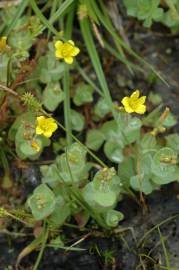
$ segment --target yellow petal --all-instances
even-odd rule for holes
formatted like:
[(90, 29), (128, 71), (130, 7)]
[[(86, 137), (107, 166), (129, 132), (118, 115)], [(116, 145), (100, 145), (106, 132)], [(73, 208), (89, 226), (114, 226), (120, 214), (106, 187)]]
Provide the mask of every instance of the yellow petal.
[(140, 97), (137, 101), (138, 104), (143, 105), (144, 104), (146, 100), (146, 96), (141, 96), (143, 97)]
[(72, 64), (73, 62), (73, 57), (65, 57), (64, 60), (67, 64)]
[(44, 116), (40, 116), (36, 118), (37, 120), (38, 125), (39, 125), (44, 122), (45, 118)]
[(128, 97), (124, 97), (121, 102), (124, 106), (125, 111), (129, 113), (135, 112), (134, 111), (132, 107), (131, 107), (129, 102), (130, 100), (130, 98)]
[(125, 111), (128, 113), (133, 113), (134, 111), (134, 109), (128, 105), (124, 106)]
[(73, 41), (72, 40), (68, 40), (68, 44), (69, 43), (74, 46), (75, 45)]
[(61, 52), (61, 50), (57, 49), (55, 53), (55, 56), (58, 58), (63, 58)]
[(53, 133), (58, 127), (56, 123), (52, 123), (51, 122), (49, 130), (50, 129)]
[(76, 56), (80, 51), (78, 47), (74, 47), (71, 54), (72, 56)]
[(42, 134), (46, 137), (49, 138), (52, 136), (52, 132), (50, 131), (46, 131)]
[(144, 114), (146, 111), (146, 105), (140, 105), (135, 108), (135, 112), (139, 114)]
[(59, 48), (60, 50), (63, 44), (63, 42), (58, 40), (58, 41), (55, 42), (55, 47), (58, 51)]
[(141, 91), (137, 90), (131, 94), (130, 98), (134, 99), (138, 99), (140, 94), (140, 92)]
[(124, 97), (121, 102), (124, 106), (128, 106), (129, 104), (129, 97)]
[(43, 130), (38, 126), (36, 128), (36, 134), (39, 135), (43, 134)]

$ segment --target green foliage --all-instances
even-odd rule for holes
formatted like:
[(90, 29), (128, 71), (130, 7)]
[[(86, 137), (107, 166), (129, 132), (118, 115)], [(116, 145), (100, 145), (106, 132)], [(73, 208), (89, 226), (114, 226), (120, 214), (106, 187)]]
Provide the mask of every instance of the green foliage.
[(100, 130), (96, 129), (90, 129), (87, 134), (86, 143), (87, 147), (88, 147), (93, 150), (98, 150), (101, 146), (103, 143), (105, 139), (105, 136), (104, 135)]
[[(28, 214), (33, 221), (42, 221), (44, 228), (37, 246), (41, 246), (40, 257), (48, 239), (48, 245), (57, 248), (65, 248), (63, 241), (58, 233), (63, 225), (75, 220), (80, 228), (86, 225), (90, 218), (104, 229), (111, 229), (117, 227), (119, 222), (124, 218), (123, 214), (115, 209), (117, 205), (121, 201), (123, 194), (132, 193), (131, 189), (147, 195), (164, 185), (174, 181), (179, 181), (179, 168), (178, 164), (179, 144), (179, 134), (157, 135), (169, 130), (176, 124), (176, 118), (167, 107), (162, 113), (161, 98), (154, 94), (149, 96), (151, 103), (158, 106), (155, 110), (140, 118), (126, 113), (122, 107), (116, 105), (119, 101), (113, 102), (110, 93), (95, 42), (96, 38), (103, 47), (127, 65), (129, 71), (138, 67), (128, 61), (125, 55), (125, 51), (143, 63), (146, 63), (123, 42), (114, 28), (102, 1), (79, 0), (51, 1), (43, 6), (44, 1), (40, 1), (40, 8), (35, 0), (22, 2), (22, 6), (0, 9), (1, 33), (8, 36), (6, 48), (0, 52), (1, 59), (0, 68), (0, 83), (1, 119), (2, 123), (0, 139), (0, 156), (1, 166), (4, 170), (2, 188), (10, 188), (12, 183), (8, 161), (9, 156), (24, 160), (38, 160), (42, 164), (48, 164), (40, 166), (42, 182), (28, 198), (27, 205), (32, 214)], [(150, 27), (154, 21), (159, 21), (170, 27), (172, 31), (178, 29), (178, 0), (166, 0), (165, 11), (160, 0), (124, 0), (129, 15), (136, 17), (143, 22), (145, 27)], [(77, 10), (77, 5), (81, 33), (85, 42), (84, 52), (88, 52), (97, 77), (92, 77), (99, 82), (100, 89), (85, 70), (89, 71), (88, 67), (81, 68), (76, 59), (73, 65), (69, 66), (55, 56), (55, 40), (67, 41), (73, 34), (73, 20)], [(37, 134), (37, 117), (42, 116), (50, 118), (53, 111), (55, 119), (53, 124), (58, 124), (59, 129), (53, 139)], [(105, 39), (107, 32), (114, 40), (112, 48)], [(52, 140), (53, 153), (46, 151), (43, 159), (43, 152), (50, 144)], [(99, 151), (100, 157), (105, 158), (105, 163), (92, 151)], [(8, 136), (2, 135), (4, 126), (8, 132)], [(82, 58), (79, 63), (85, 64), (86, 57)], [(79, 49), (84, 50), (80, 39)], [(85, 81), (80, 81), (79, 72)], [(97, 32), (99, 24), (102, 31)], [(42, 235), (47, 229), (47, 236)], [(64, 34), (57, 31), (64, 30)], [(33, 269), (37, 269), (38, 262)], [(85, 144), (80, 142), (86, 139)], [(155, 70), (148, 64), (152, 71)]]
[(73, 103), (74, 101), (75, 105), (80, 106), (87, 103), (91, 103), (93, 100), (93, 95), (94, 89), (89, 85), (84, 83), (80, 83), (75, 90), (75, 95), (73, 97)]
[(111, 113), (111, 110), (109, 106), (104, 98), (100, 98), (96, 104), (95, 105), (93, 110), (94, 114), (94, 120), (98, 121), (100, 119), (106, 116), (106, 113), (107, 115), (110, 111)]
[(119, 195), (121, 190), (121, 184), (120, 179), (116, 174), (116, 173), (113, 167), (109, 169), (105, 168), (97, 173), (94, 177), (93, 180), (84, 187), (82, 193), (85, 200), (92, 208), (96, 211), (100, 213), (105, 213), (109, 210), (114, 208), (116, 204), (119, 199)]
[(45, 184), (41, 184), (34, 190), (33, 194), (28, 200), (28, 204), (32, 211), (32, 213), (36, 220), (41, 220), (49, 216), (53, 212), (55, 208), (56, 202), (55, 196), (51, 189)]
[(143, 23), (145, 27), (149, 27), (152, 25), (152, 21), (159, 21), (162, 19), (163, 13), (163, 9), (161, 8), (159, 8), (160, 0), (136, 0), (132, 1), (128, 0), (124, 0), (124, 3), (127, 8), (128, 15), (136, 17), (140, 20), (142, 20), (145, 22)]
[(143, 21), (143, 25), (146, 27), (151, 27), (153, 22), (153, 21), (160, 22), (167, 26), (173, 31), (178, 31), (179, 27), (179, 4), (178, 0), (168, 0), (164, 1), (167, 7), (161, 5), (161, 1), (159, 0), (132, 0), (134, 1), (128, 0), (123, 0), (125, 6), (127, 10), (127, 15), (135, 17), (139, 20)]
[[(116, 227), (119, 221), (123, 219), (123, 214), (113, 210), (119, 200), (121, 200), (121, 182), (114, 169), (115, 168), (105, 168), (98, 171), (91, 181), (88, 180), (89, 176), (88, 172), (90, 167), (86, 162), (86, 153), (83, 147), (75, 143), (68, 147), (64, 153), (57, 157), (57, 158), (54, 164), (41, 166), (42, 180), (43, 183), (35, 189), (34, 193), (28, 200), (28, 204), (31, 209), (34, 218), (38, 220), (46, 218), (49, 226), (56, 227), (62, 226), (66, 220), (72, 215), (81, 214), (81, 199), (82, 201), (82, 205), (86, 206), (84, 214), (87, 218), (92, 211), (103, 218), (107, 227)], [(82, 197), (79, 197), (79, 192), (81, 193)], [(70, 185), (72, 193), (69, 193), (70, 189)], [(82, 190), (79, 186), (83, 186)], [(42, 213), (39, 215), (39, 210)], [(77, 200), (73, 201), (75, 197)], [(50, 185), (50, 188), (46, 185)], [(48, 201), (49, 205), (46, 205)]]
[(118, 163), (122, 162), (124, 157), (123, 154), (123, 150), (125, 146), (130, 144), (136, 141), (140, 138), (140, 129), (142, 124), (140, 120), (139, 119), (135, 117), (133, 118), (126, 114), (122, 113), (118, 113), (118, 120), (117, 124), (116, 121), (112, 120), (111, 121), (107, 121), (102, 125), (100, 129), (95, 130), (95, 129), (91, 130), (87, 133), (87, 137), (86, 142), (88, 147), (93, 150), (98, 150), (105, 141), (104, 148), (104, 152), (107, 158), (111, 161), (118, 164)]
[(59, 85), (59, 83), (55, 83), (57, 84), (48, 84), (45, 89), (44, 89), (42, 98), (42, 102), (47, 110), (51, 111), (51, 112), (55, 111), (55, 110), (63, 100), (64, 98), (64, 94)]
[(57, 157), (55, 161), (56, 162), (51, 165), (47, 166), (48, 165), (41, 166), (41, 171), (43, 176), (42, 181), (51, 185), (59, 183), (65, 183), (70, 185), (74, 184), (78, 185), (86, 179), (87, 179), (88, 175), (89, 165), (86, 161), (86, 152), (83, 147), (78, 144), (77, 142), (66, 148), (66, 152)]
[[(26, 113), (26, 114), (19, 116), (11, 127), (9, 131), (9, 139), (13, 141), (14, 139), (16, 147), (16, 151), (18, 155), (22, 160), (28, 158), (34, 160), (34, 159), (38, 159), (44, 147), (46, 147), (50, 145), (50, 140), (41, 135), (36, 135), (35, 132), (35, 125), (36, 119), (34, 114), (30, 112)], [(39, 149), (35, 147), (33, 147), (34, 143)]]
[(83, 130), (85, 125), (85, 120), (83, 115), (76, 111), (71, 109), (71, 119), (72, 129), (79, 132)]
[(120, 211), (118, 211), (111, 209), (112, 210), (108, 210), (104, 215), (106, 223), (109, 227), (115, 227), (117, 226), (119, 222), (123, 220), (124, 216)]
[(38, 77), (41, 83), (53, 85), (54, 84), (59, 84), (59, 80), (64, 77), (63, 76), (65, 68), (65, 64), (62, 62), (58, 62), (55, 57), (54, 54), (54, 45), (51, 43), (48, 44), (48, 49), (45, 55), (41, 55), (39, 59), (38, 63), (31, 76), (32, 78), (37, 77)]

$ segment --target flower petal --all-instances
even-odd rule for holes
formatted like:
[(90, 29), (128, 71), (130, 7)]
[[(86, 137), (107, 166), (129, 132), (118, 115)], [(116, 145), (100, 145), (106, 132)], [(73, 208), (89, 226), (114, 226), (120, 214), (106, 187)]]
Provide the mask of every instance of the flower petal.
[(36, 128), (36, 134), (39, 135), (43, 134), (44, 131), (38, 126)]
[(52, 132), (54, 132), (58, 127), (56, 123), (54, 121), (53, 123), (49, 123), (48, 127), (49, 125), (49, 130)]
[(44, 116), (40, 116), (36, 118), (37, 120), (38, 125), (42, 124), (44, 122), (45, 118)]
[(73, 57), (65, 57), (64, 60), (67, 64), (72, 64), (73, 62)]
[(129, 113), (135, 112), (134, 111), (132, 107), (131, 107), (129, 102), (130, 100), (130, 98), (128, 97), (124, 97), (121, 102), (124, 106), (125, 111)]
[(124, 106), (128, 106), (129, 104), (129, 99), (130, 101), (129, 97), (124, 97), (121, 102)]
[(143, 105), (144, 104), (146, 100), (146, 96), (141, 96), (143, 97), (140, 97), (137, 101), (138, 104)]
[(61, 50), (57, 49), (55, 53), (55, 56), (58, 58), (63, 58), (61, 52)]
[(63, 44), (63, 42), (59, 40), (55, 42), (55, 47), (58, 51), (59, 48), (60, 50)]
[(42, 134), (46, 137), (49, 138), (52, 136), (52, 131), (48, 131), (50, 130), (46, 131)]
[(135, 99), (135, 100), (139, 98), (140, 92), (141, 91), (137, 90), (135, 91), (131, 94), (130, 98)]
[(146, 105), (140, 105), (135, 108), (135, 112), (139, 114), (144, 114), (146, 111)]
[(74, 47), (71, 54), (73, 56), (77, 56), (75, 55), (79, 54), (80, 50), (78, 47)]
[(131, 113), (134, 112), (134, 109), (128, 105), (124, 106), (124, 108), (127, 113)]
[(68, 40), (67, 43), (69, 43), (74, 46), (75, 45), (73, 41), (72, 40)]

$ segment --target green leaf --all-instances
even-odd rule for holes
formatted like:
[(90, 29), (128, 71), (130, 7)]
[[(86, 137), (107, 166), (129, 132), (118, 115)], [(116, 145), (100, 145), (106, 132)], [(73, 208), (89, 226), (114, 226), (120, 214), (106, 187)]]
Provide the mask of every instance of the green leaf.
[(92, 129), (88, 131), (86, 141), (86, 146), (91, 149), (96, 151), (97, 150), (100, 148), (104, 141), (105, 137), (101, 131), (96, 129)]
[(70, 209), (67, 203), (66, 203), (61, 195), (58, 195), (56, 198), (56, 203), (55, 208), (53, 212), (48, 219), (48, 223), (49, 222), (51, 226), (55, 227), (59, 227), (63, 225), (65, 221), (71, 213)]
[(94, 113), (97, 118), (96, 120), (103, 118), (110, 112), (111, 112), (111, 110), (108, 104), (104, 98), (100, 98), (97, 103), (94, 107)]
[(31, 209), (33, 215), (36, 220), (41, 220), (49, 216), (54, 211), (56, 203), (56, 200), (54, 194), (50, 188), (45, 184), (41, 184), (34, 190), (33, 194), (28, 200), (28, 204)]
[(138, 191), (140, 191), (146, 194), (150, 194), (153, 191), (154, 187), (150, 181), (148, 177), (147, 177), (143, 174), (141, 174), (140, 177), (138, 175), (134, 176), (133, 175), (130, 179), (130, 184), (132, 188)]
[(56, 185), (59, 181), (60, 179), (58, 178), (60, 178), (58, 169), (56, 164), (52, 164), (50, 165), (46, 165), (40, 166), (40, 170), (42, 175), (42, 182), (44, 183), (48, 183), (51, 187), (56, 186)]
[(175, 181), (179, 181), (179, 167), (176, 167), (175, 170), (176, 171), (169, 176), (168, 175), (166, 176), (162, 176), (162, 177), (154, 175), (152, 177), (153, 184), (154, 183), (158, 185), (161, 185), (168, 184)]
[(104, 135), (106, 140), (114, 141), (118, 143), (118, 145), (120, 145), (122, 149), (123, 148), (125, 144), (125, 141), (123, 136), (121, 132), (121, 128), (119, 124), (118, 126), (114, 120), (110, 120), (112, 121), (108, 121), (104, 123), (100, 130)]
[(125, 159), (125, 160), (119, 164), (118, 169), (118, 173), (121, 179), (122, 184), (125, 186), (129, 187), (129, 179), (134, 175), (135, 175), (136, 171), (135, 173), (134, 160), (130, 157), (126, 158)]
[(91, 87), (92, 86), (84, 83), (81, 83), (81, 85), (80, 83), (75, 91), (75, 94), (73, 98), (73, 103), (74, 101), (75, 105), (80, 106), (86, 103), (89, 103), (93, 101), (93, 95), (94, 89)]
[(160, 117), (161, 113), (160, 111), (162, 106), (160, 105), (156, 108), (146, 116), (142, 119), (143, 126), (144, 125), (152, 127), (155, 127)]
[(178, 153), (179, 153), (179, 134), (175, 133), (173, 134), (171, 134), (165, 137), (165, 138), (167, 142), (166, 146), (171, 148)]
[(153, 160), (151, 168), (153, 173), (154, 174), (159, 177), (169, 178), (173, 178), (176, 172), (176, 165), (177, 156), (176, 152), (172, 149), (167, 147), (165, 147), (156, 152), (158, 153), (156, 153), (153, 157)]
[(148, 95), (148, 100), (154, 105), (156, 106), (162, 103), (162, 99), (161, 95), (158, 94), (153, 92), (150, 92), (149, 97)]
[[(32, 146), (30, 141), (26, 141), (22, 142), (19, 146), (19, 148), (22, 154), (28, 157), (34, 156), (38, 154), (39, 154), (40, 151), (36, 152), (38, 151), (34, 148)], [(41, 150), (42, 148), (42, 143), (40, 139), (37, 139), (35, 140), (38, 145), (40, 148)]]
[(138, 10), (137, 4), (137, 0), (132, 0), (134, 1), (128, 0), (123, 0), (124, 4), (127, 9), (127, 13), (129, 16), (133, 16), (136, 17), (137, 15), (137, 8)]
[(98, 190), (103, 190), (105, 191), (110, 190), (114, 192), (115, 192), (119, 200), (119, 195), (121, 191), (121, 186), (122, 186), (120, 178), (116, 174), (116, 172), (114, 168), (113, 167), (111, 168), (105, 168), (98, 171), (95, 175), (93, 179), (94, 187)]
[(147, 153), (148, 154), (143, 154), (140, 158), (140, 173), (146, 177), (150, 178), (152, 174), (151, 168), (153, 160), (151, 155)]
[(108, 210), (104, 215), (105, 220), (107, 225), (112, 228), (117, 226), (119, 222), (123, 220), (124, 216), (121, 212), (111, 209), (112, 210)]
[(13, 17), (12, 19), (11, 17), (11, 21), (8, 25), (8, 28), (6, 30), (6, 35), (10, 35), (9, 34), (15, 27), (21, 15), (24, 11), (26, 7), (28, 4), (29, 0), (24, 0), (18, 7), (16, 10), (16, 12)]
[(42, 102), (46, 108), (48, 110), (52, 112), (54, 111), (63, 100), (64, 98), (64, 94), (60, 87), (59, 83), (53, 84), (52, 83), (48, 85), (47, 86), (43, 92), (42, 101)]
[(123, 151), (121, 147), (117, 142), (113, 141), (107, 141), (104, 146), (104, 152), (107, 157), (108, 157), (108, 159), (116, 163), (118, 163), (122, 162), (124, 158), (123, 153)]
[(64, 181), (64, 182), (69, 184), (76, 183), (80, 184), (83, 180), (87, 178), (89, 168), (87, 163), (86, 165), (86, 152), (82, 146), (77, 143), (74, 143), (66, 148), (66, 153), (64, 153), (56, 158), (56, 162), (58, 170), (59, 170), (59, 175), (62, 178), (58, 180)]
[(163, 125), (165, 127), (174, 127), (172, 126), (176, 125), (177, 121), (175, 116), (170, 112), (169, 113), (166, 119), (164, 120)]
[(127, 8), (127, 11), (128, 15), (136, 17), (140, 20), (144, 20), (144, 21), (143, 25), (146, 27), (150, 27), (152, 25), (152, 21), (158, 21), (162, 20), (164, 12), (162, 8), (159, 7), (160, 3), (160, 0), (132, 0), (134, 1), (128, 0), (123, 0), (126, 8)]
[(84, 116), (78, 112), (74, 110), (71, 109), (71, 117), (72, 129), (79, 132), (83, 130), (84, 129), (85, 121)]
[(116, 204), (117, 200), (117, 197), (115, 192), (110, 190), (106, 188), (97, 189), (95, 184), (92, 182), (91, 182), (87, 184), (82, 191), (82, 194), (84, 199), (95, 211), (100, 212), (104, 212), (109, 209), (113, 208)]
[(153, 136), (149, 134), (145, 134), (139, 143), (141, 147), (143, 154), (150, 152), (156, 152), (160, 146), (158, 145), (157, 144), (156, 138)]
[[(125, 120), (122, 126), (121, 124), (121, 127), (123, 131), (124, 135), (125, 133), (126, 144), (130, 144), (134, 142), (140, 138), (140, 129), (142, 125), (142, 123), (139, 118), (133, 117), (134, 118), (129, 118), (127, 122)], [(120, 127), (120, 122), (119, 125)]]

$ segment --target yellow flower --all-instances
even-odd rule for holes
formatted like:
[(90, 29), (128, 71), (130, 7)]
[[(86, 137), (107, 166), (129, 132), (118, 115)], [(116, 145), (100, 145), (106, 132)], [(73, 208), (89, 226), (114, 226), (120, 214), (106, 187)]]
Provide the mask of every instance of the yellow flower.
[(40, 117), (37, 117), (36, 133), (37, 135), (41, 135), (41, 134), (48, 138), (52, 136), (53, 132), (57, 129), (57, 125), (54, 119), (52, 118), (47, 118), (43, 116), (39, 116)]
[(144, 114), (146, 111), (146, 105), (144, 105), (146, 98), (146, 96), (141, 96), (139, 99), (140, 92), (141, 91), (137, 90), (135, 92), (134, 91), (130, 97), (124, 97), (121, 102), (124, 106), (125, 111), (129, 113), (133, 113), (134, 112), (140, 114)]
[(7, 44), (7, 38), (8, 37), (4, 36), (0, 38), (0, 53), (2, 51), (6, 48)]
[(55, 42), (56, 54), (55, 52), (56, 57), (60, 59), (64, 59), (64, 61), (68, 64), (72, 64), (73, 62), (74, 55), (75, 57), (80, 51), (78, 47), (75, 47), (75, 45), (73, 41), (71, 40), (66, 41), (68, 42), (63, 42), (58, 40), (58, 41)]
[(36, 141), (36, 140), (33, 139), (31, 143), (32, 148), (34, 148), (38, 153), (40, 151), (40, 147)]

